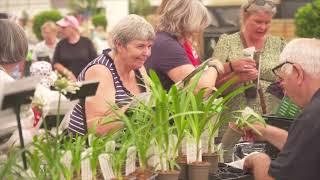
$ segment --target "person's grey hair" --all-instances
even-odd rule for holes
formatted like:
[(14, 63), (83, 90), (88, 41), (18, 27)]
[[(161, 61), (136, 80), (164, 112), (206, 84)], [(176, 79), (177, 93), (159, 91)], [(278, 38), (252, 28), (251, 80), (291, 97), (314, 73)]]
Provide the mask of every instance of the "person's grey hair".
[(24, 31), (19, 25), (12, 21), (4, 19), (0, 19), (0, 64), (12, 64), (26, 59), (27, 54), (28, 50), (28, 43), (27, 38)]
[(116, 43), (120, 43), (121, 45), (125, 46), (130, 42), (134, 40), (154, 40), (155, 36), (155, 32), (153, 26), (142, 17), (139, 16), (134, 14), (130, 14), (119, 21), (113, 28), (110, 33), (110, 36), (109, 41), (111, 49), (117, 52), (116, 46)]
[(171, 0), (169, 1), (163, 1), (159, 8), (158, 12), (159, 18), (156, 28), (157, 31), (162, 31), (178, 37), (182, 37), (186, 34), (191, 34), (202, 31), (209, 25), (211, 20), (210, 15), (208, 11), (201, 1), (197, 0)]
[[(243, 3), (240, 9), (240, 24), (244, 24), (243, 23), (245, 19), (245, 15), (246, 16), (260, 12), (264, 12), (272, 16), (274, 16), (276, 14), (277, 10), (276, 6), (272, 6), (267, 3), (263, 6), (257, 5), (252, 1), (256, 1), (254, 0), (248, 0), (244, 3)], [(273, 2), (275, 1), (269, 0), (267, 1), (271, 1)]]
[[(320, 74), (320, 40), (318, 39), (304, 38), (300, 38), (291, 41), (286, 45), (282, 52), (280, 56), (280, 62), (291, 62), (297, 64), (299, 64), (305, 72), (309, 75), (313, 77), (318, 76), (319, 78)], [(292, 69), (293, 68), (286, 68), (284, 73), (291, 73)], [(285, 66), (288, 67), (293, 67), (291, 66)]]

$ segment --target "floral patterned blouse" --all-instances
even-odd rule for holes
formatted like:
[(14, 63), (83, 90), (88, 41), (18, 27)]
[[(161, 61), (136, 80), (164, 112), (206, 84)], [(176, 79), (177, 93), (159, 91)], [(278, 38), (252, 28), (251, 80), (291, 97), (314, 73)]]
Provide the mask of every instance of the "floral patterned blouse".
[[(260, 84), (265, 98), (267, 114), (274, 113), (279, 103), (281, 101), (274, 96), (270, 94), (265, 92), (267, 87), (276, 79), (272, 72), (272, 68), (278, 64), (279, 60), (279, 56), (285, 45), (285, 42), (282, 38), (274, 36), (268, 35), (266, 37), (265, 43), (260, 56)], [(238, 59), (244, 57), (243, 52), (244, 47), (241, 40), (240, 33), (238, 32), (233, 34), (227, 35), (225, 34), (221, 36), (217, 44), (214, 49), (214, 53), (213, 56), (223, 62), (233, 61)], [(260, 99), (258, 94), (256, 98), (247, 98), (242, 94), (230, 101), (228, 112), (242, 108), (249, 106), (257, 112), (261, 113), (262, 111), (260, 104)]]

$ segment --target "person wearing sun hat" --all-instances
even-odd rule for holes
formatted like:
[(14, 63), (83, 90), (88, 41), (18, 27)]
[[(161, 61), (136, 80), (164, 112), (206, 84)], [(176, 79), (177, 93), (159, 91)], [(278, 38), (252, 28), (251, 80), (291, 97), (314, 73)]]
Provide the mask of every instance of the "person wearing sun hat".
[(57, 44), (53, 58), (53, 66), (55, 70), (72, 80), (76, 80), (76, 78), (80, 73), (81, 71), (89, 62), (97, 57), (97, 53), (91, 40), (87, 38), (80, 35), (79, 28), (80, 26), (78, 21), (73, 15), (68, 15), (56, 22), (56, 24), (60, 27), (60, 31), (63, 37), (63, 39)]

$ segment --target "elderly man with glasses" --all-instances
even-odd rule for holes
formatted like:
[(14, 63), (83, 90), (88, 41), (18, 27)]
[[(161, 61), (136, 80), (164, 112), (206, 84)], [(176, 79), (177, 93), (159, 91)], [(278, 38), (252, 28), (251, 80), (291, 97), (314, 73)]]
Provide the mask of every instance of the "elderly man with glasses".
[[(296, 104), (303, 108), (303, 111), (292, 124), (288, 132), (284, 130), (268, 125), (264, 127), (257, 125), (254, 126), (261, 132), (262, 136), (257, 135), (249, 128), (245, 129), (245, 134), (252, 136), (257, 140), (268, 141), (281, 151), (275, 160), (271, 160), (266, 154), (258, 153), (248, 156), (245, 160), (244, 165), (244, 169), (253, 172), (255, 180), (267, 180), (271, 179), (288, 180), (312, 180), (319, 179), (320, 175), (320, 143), (319, 139), (320, 135), (320, 49), (320, 40), (314, 39), (297, 39), (290, 42), (284, 49), (280, 57), (280, 64), (272, 70), (280, 82), (285, 94), (291, 98)], [(230, 128), (235, 128), (232, 123)]]

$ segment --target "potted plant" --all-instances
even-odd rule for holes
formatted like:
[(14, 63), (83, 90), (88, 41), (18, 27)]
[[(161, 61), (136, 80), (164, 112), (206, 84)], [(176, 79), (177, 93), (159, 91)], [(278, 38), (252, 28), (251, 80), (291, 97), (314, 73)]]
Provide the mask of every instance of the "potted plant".
[[(258, 134), (260, 134), (260, 132), (252, 125), (256, 123), (263, 124), (265, 127), (266, 123), (264, 119), (264, 118), (255, 112), (249, 107), (245, 107), (243, 110), (239, 110), (234, 112), (233, 114), (236, 120), (235, 121), (235, 125), (238, 129), (242, 129), (246, 127), (249, 127)], [(239, 138), (237, 138), (243, 136), (243, 134), (239, 134), (241, 133), (230, 128), (228, 128), (228, 129), (224, 135), (223, 134), (222, 143), (223, 149), (230, 149), (230, 147), (237, 143)]]
[[(204, 151), (204, 153), (202, 155), (203, 160), (208, 162), (210, 163), (209, 172), (210, 174), (214, 174), (217, 172), (219, 159), (219, 155), (217, 151), (216, 151), (214, 139), (219, 129), (222, 125), (226, 119), (221, 118), (221, 113), (223, 108), (222, 106), (218, 109), (217, 110), (216, 115), (214, 115), (212, 119), (208, 122), (206, 131), (201, 134), (205, 137), (202, 139), (207, 141), (206, 143), (208, 148), (207, 149), (203, 149)], [(223, 100), (223, 98), (220, 98), (215, 101), (217, 104), (218, 102)]]
[(178, 87), (174, 85), (168, 92), (163, 88), (159, 79), (152, 70), (150, 73), (151, 80), (150, 87), (152, 95), (150, 99), (154, 105), (152, 115), (150, 119), (155, 128), (154, 129), (156, 136), (154, 137), (157, 150), (157, 154), (159, 155), (159, 163), (158, 174), (157, 179), (178, 179), (179, 173), (177, 169), (177, 159), (179, 148), (181, 144), (185, 134), (185, 130), (187, 126), (187, 115), (203, 113), (199, 111), (191, 111), (189, 107), (191, 100), (187, 95), (188, 95), (187, 91), (179, 91)]
[[(191, 99), (191, 103), (190, 108), (196, 111), (202, 111), (203, 113), (198, 114), (194, 114), (188, 115), (188, 123), (189, 121), (188, 133), (191, 138), (193, 138), (195, 145), (196, 157), (194, 162), (189, 163), (188, 170), (188, 178), (192, 180), (193, 179), (208, 179), (209, 167), (209, 163), (202, 162), (201, 155), (201, 144), (200, 142), (201, 136), (211, 118), (218, 112), (220, 112), (222, 107), (231, 99), (239, 94), (243, 92), (246, 87), (241, 87), (231, 92), (224, 96), (224, 97), (221, 101), (217, 101), (217, 98), (222, 95), (223, 92), (233, 84), (235, 80), (233, 79), (223, 85), (217, 90), (211, 94), (207, 98), (205, 95), (205, 90), (203, 89), (198, 92), (199, 93), (194, 93), (195, 83), (190, 84), (191, 90), (192, 91), (188, 90), (188, 95)], [(212, 134), (218, 128), (220, 127), (223, 121), (219, 121), (213, 129)], [(195, 82), (197, 82), (198, 77), (195, 77)]]

